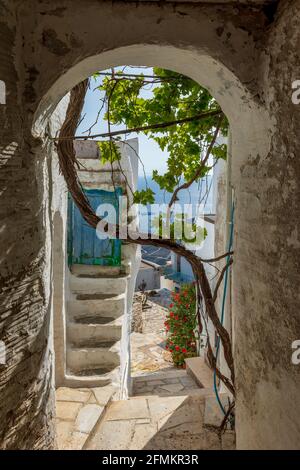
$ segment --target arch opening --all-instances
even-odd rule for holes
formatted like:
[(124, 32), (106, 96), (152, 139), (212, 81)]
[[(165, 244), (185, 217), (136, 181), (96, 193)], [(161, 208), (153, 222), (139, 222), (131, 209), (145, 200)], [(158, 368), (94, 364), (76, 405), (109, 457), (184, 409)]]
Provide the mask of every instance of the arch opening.
[(238, 174), (244, 160), (256, 154), (258, 146), (261, 154), (266, 154), (269, 144), (266, 135), (267, 121), (264, 112), (231, 72), (222, 65), (207, 55), (188, 50), (182, 50), (168, 46), (156, 46), (139, 45), (120, 48), (87, 58), (73, 67), (56, 81), (42, 99), (35, 114), (33, 132), (35, 136), (42, 136), (47, 123), (62, 97), (79, 82), (88, 77), (97, 70), (104, 70), (111, 66), (115, 67), (124, 64), (145, 65), (150, 67), (154, 65), (181, 73), (191, 78), (207, 89), (221, 106), (230, 123), (232, 143), (232, 185), (238, 184)]

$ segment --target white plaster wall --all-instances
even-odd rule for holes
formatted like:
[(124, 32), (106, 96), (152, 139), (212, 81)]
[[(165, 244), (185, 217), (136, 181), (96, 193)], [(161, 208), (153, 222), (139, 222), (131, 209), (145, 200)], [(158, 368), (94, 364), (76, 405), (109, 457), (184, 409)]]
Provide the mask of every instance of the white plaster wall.
[[(130, 342), (130, 338), (132, 318), (132, 309), (133, 297), (135, 289), (136, 279), (141, 259), (141, 251), (140, 246), (122, 243), (122, 259), (128, 266), (127, 290), (126, 301), (126, 306), (127, 310), (123, 318), (120, 359), (121, 357), (121, 381), (120, 394), (121, 398), (127, 398), (131, 391), (131, 378), (130, 369), (131, 365)], [(129, 184), (133, 191), (137, 190), (138, 178), (138, 138), (127, 140), (129, 145), (122, 143), (122, 150), (127, 157), (122, 166)], [(138, 228), (138, 209), (136, 205), (131, 205), (130, 213), (134, 220), (132, 225), (132, 229)], [(128, 191), (129, 204), (132, 204), (132, 194)]]
[[(1, 17), (1, 51), (6, 59), (0, 63), (2, 76), (7, 85), (7, 106), (1, 116), (1, 135), (4, 147), (15, 141), (20, 146), (4, 169), (1, 208), (8, 208), (2, 237), (3, 255), (2, 274), (8, 287), (2, 298), (2, 315), (10, 319), (18, 317), (20, 327), (27, 331), (30, 327), (31, 335), (20, 340), (20, 354), (15, 355), (8, 374), (1, 374), (5, 395), (0, 424), (8, 447), (16, 444), (39, 447), (51, 446), (52, 436), (41, 438), (42, 433), (47, 434), (46, 420), (50, 419), (53, 408), (53, 390), (48, 379), (40, 381), (40, 374), (51, 370), (51, 352), (46, 351), (49, 313), (47, 307), (49, 264), (44, 242), (46, 233), (43, 217), (47, 217), (47, 171), (41, 172), (43, 149), (41, 143), (30, 135), (35, 115), (44, 124), (59, 100), (71, 87), (97, 70), (125, 63), (165, 67), (187, 74), (211, 90), (229, 118), (233, 134), (233, 172), (236, 202), (236, 225), (233, 305), (237, 345), (235, 352), (237, 395), (237, 426), (238, 446), (242, 448), (299, 448), (299, 371), (290, 361), (290, 344), (299, 330), (299, 177), (299, 109), (290, 100), (291, 82), (299, 76), (299, 0), (282, 0), (274, 17), (259, 9), (252, 10), (248, 5), (185, 5), (166, 2), (102, 2), (91, 0), (83, 3), (61, 0), (58, 9), (47, 1), (18, 3), (18, 16), (12, 2), (7, 2), (6, 18)], [(23, 369), (25, 353), (32, 386), (38, 399), (30, 402), (31, 389), (24, 387)], [(15, 207), (19, 208), (18, 219), (24, 226), (24, 241), (21, 245), (15, 231)], [(25, 284), (29, 307), (24, 308), (19, 292)], [(43, 354), (43, 364), (35, 360), (37, 352)], [(14, 423), (20, 432), (26, 428), (26, 432), (10, 433)], [(9, 323), (4, 334), (9, 335), (13, 332)], [(6, 252), (9, 246), (14, 256)], [(35, 136), (42, 135), (37, 128)], [(13, 305), (6, 304), (15, 298)]]
[(144, 269), (139, 270), (136, 280), (135, 289), (135, 291), (139, 291), (139, 286), (144, 280), (146, 283), (146, 290), (153, 290), (160, 289), (160, 270), (161, 269), (150, 266), (148, 268), (144, 267), (142, 268)]
[[(52, 296), (52, 308), (54, 335), (54, 353), (55, 375), (55, 387), (63, 385), (66, 371), (65, 368), (66, 363), (65, 359), (66, 355), (66, 299), (68, 290), (67, 275), (68, 268), (67, 265), (67, 202), (68, 194), (65, 181), (59, 170), (58, 156), (53, 143), (50, 155), (51, 161), (51, 177), (49, 183), (50, 187), (52, 186), (51, 214), (52, 226), (52, 282), (53, 287)], [(55, 135), (59, 131), (64, 120), (69, 100), (69, 95), (66, 95), (60, 102), (51, 117), (50, 124), (51, 135)]]
[[(68, 320), (66, 309), (67, 301), (74, 299), (69, 286), (70, 274), (67, 262), (67, 189), (63, 178), (59, 171), (57, 156), (53, 148), (52, 155), (52, 182), (53, 186), (52, 195), (53, 245), (53, 287), (54, 340), (56, 385), (68, 385), (66, 366), (66, 332)], [(127, 280), (125, 309), (123, 313), (123, 320), (122, 335), (120, 343), (120, 397), (127, 398), (130, 385), (130, 331), (132, 302), (136, 277), (140, 260), (140, 249), (134, 246), (122, 246), (122, 261), (127, 267)], [(76, 156), (83, 164), (87, 171), (79, 174), (84, 187), (105, 189), (110, 191), (114, 189), (112, 184), (110, 171), (106, 173), (98, 173), (102, 169), (110, 170), (110, 166), (101, 164), (101, 155), (95, 141), (75, 141)], [(124, 178), (133, 190), (137, 189), (138, 167), (138, 139), (129, 139), (126, 143), (118, 142), (121, 153), (122, 181), (120, 185), (124, 186)], [(51, 119), (51, 132), (54, 136), (62, 123), (68, 102), (68, 95), (59, 104)], [(128, 202), (132, 205), (132, 196), (127, 187)], [(137, 217), (136, 208), (132, 207), (132, 215)], [(114, 169), (119, 169), (118, 165), (114, 165)]]
[[(131, 388), (130, 371), (130, 338), (133, 295), (141, 257), (140, 251), (140, 247), (133, 245), (122, 243), (121, 254), (122, 252), (122, 264), (125, 268), (127, 275), (127, 279), (125, 295), (126, 300), (122, 320), (122, 334), (120, 342), (120, 354), (119, 398), (127, 398)], [(139, 162), (138, 153), (138, 139), (134, 138), (118, 142), (117, 144), (120, 150), (121, 156), (119, 163), (113, 163), (113, 168), (116, 173), (114, 176), (116, 186), (122, 186), (125, 190), (125, 194), (128, 199), (128, 204), (129, 210), (127, 215), (133, 218), (131, 227), (134, 231), (138, 224), (138, 208), (133, 203), (132, 191), (137, 190), (138, 176), (138, 166)], [(101, 164), (101, 153), (96, 141), (89, 142), (79, 141), (75, 141), (76, 156), (83, 165), (79, 172), (82, 183), (85, 188), (100, 188), (109, 191), (113, 191), (114, 187), (111, 176), (111, 164)], [(122, 210), (124, 216), (126, 211)]]

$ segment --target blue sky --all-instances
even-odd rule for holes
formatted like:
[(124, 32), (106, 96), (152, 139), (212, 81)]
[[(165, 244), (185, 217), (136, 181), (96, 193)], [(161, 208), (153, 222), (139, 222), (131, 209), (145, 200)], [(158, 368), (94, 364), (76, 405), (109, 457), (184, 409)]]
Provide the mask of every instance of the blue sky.
[[(152, 170), (157, 169), (162, 174), (164, 173), (167, 167), (166, 162), (168, 155), (167, 151), (162, 152), (158, 145), (158, 144), (141, 133), (139, 134), (128, 134), (128, 138), (132, 138), (138, 136), (139, 142), (139, 154), (145, 166), (146, 175), (152, 175)], [(78, 128), (77, 135), (82, 135), (84, 131), (90, 127), (95, 122), (101, 103), (100, 99), (104, 96), (99, 90), (94, 90), (95, 87), (100, 85), (102, 79), (100, 78), (96, 80), (92, 77), (90, 87), (87, 93), (83, 110), (84, 119)], [(107, 132), (107, 122), (103, 120), (104, 111), (100, 116), (97, 123), (92, 130), (92, 134), (97, 134)], [(141, 69), (129, 67), (125, 72), (132, 73), (140, 73)], [(144, 97), (148, 97), (152, 94), (150, 90), (145, 90), (140, 95)], [(153, 72), (151, 68), (142, 69), (144, 74), (152, 74)], [(139, 164), (139, 175), (143, 174), (142, 166)], [(125, 127), (123, 126), (112, 126), (112, 130)], [(114, 70), (122, 69), (125, 67), (118, 67)]]

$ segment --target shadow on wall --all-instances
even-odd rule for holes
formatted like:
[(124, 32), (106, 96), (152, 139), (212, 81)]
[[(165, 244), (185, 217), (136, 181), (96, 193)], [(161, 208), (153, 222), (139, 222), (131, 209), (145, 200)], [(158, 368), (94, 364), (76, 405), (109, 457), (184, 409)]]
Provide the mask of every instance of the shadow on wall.
[(54, 349), (55, 371), (55, 385), (59, 386), (64, 383), (65, 371), (66, 337), (65, 318), (66, 280), (65, 282), (67, 265), (66, 260), (67, 252), (66, 254), (65, 231), (65, 222), (60, 212), (56, 211), (53, 218), (53, 253), (52, 251), (53, 260), (52, 264), (53, 268), (53, 321), (54, 326), (53, 330), (54, 336)]

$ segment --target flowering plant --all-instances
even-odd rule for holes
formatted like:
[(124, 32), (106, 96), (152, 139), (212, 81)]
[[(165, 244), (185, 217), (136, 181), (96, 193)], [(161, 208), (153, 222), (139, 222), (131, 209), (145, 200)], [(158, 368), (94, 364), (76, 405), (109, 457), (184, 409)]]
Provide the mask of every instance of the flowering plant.
[(167, 337), (166, 344), (166, 349), (171, 352), (173, 363), (178, 367), (184, 367), (185, 365), (184, 359), (188, 357), (193, 357), (197, 355), (195, 330), (197, 325), (196, 304), (195, 288), (194, 284), (189, 284), (182, 287), (179, 292), (172, 292), (172, 301), (169, 306), (169, 311), (165, 323)]

